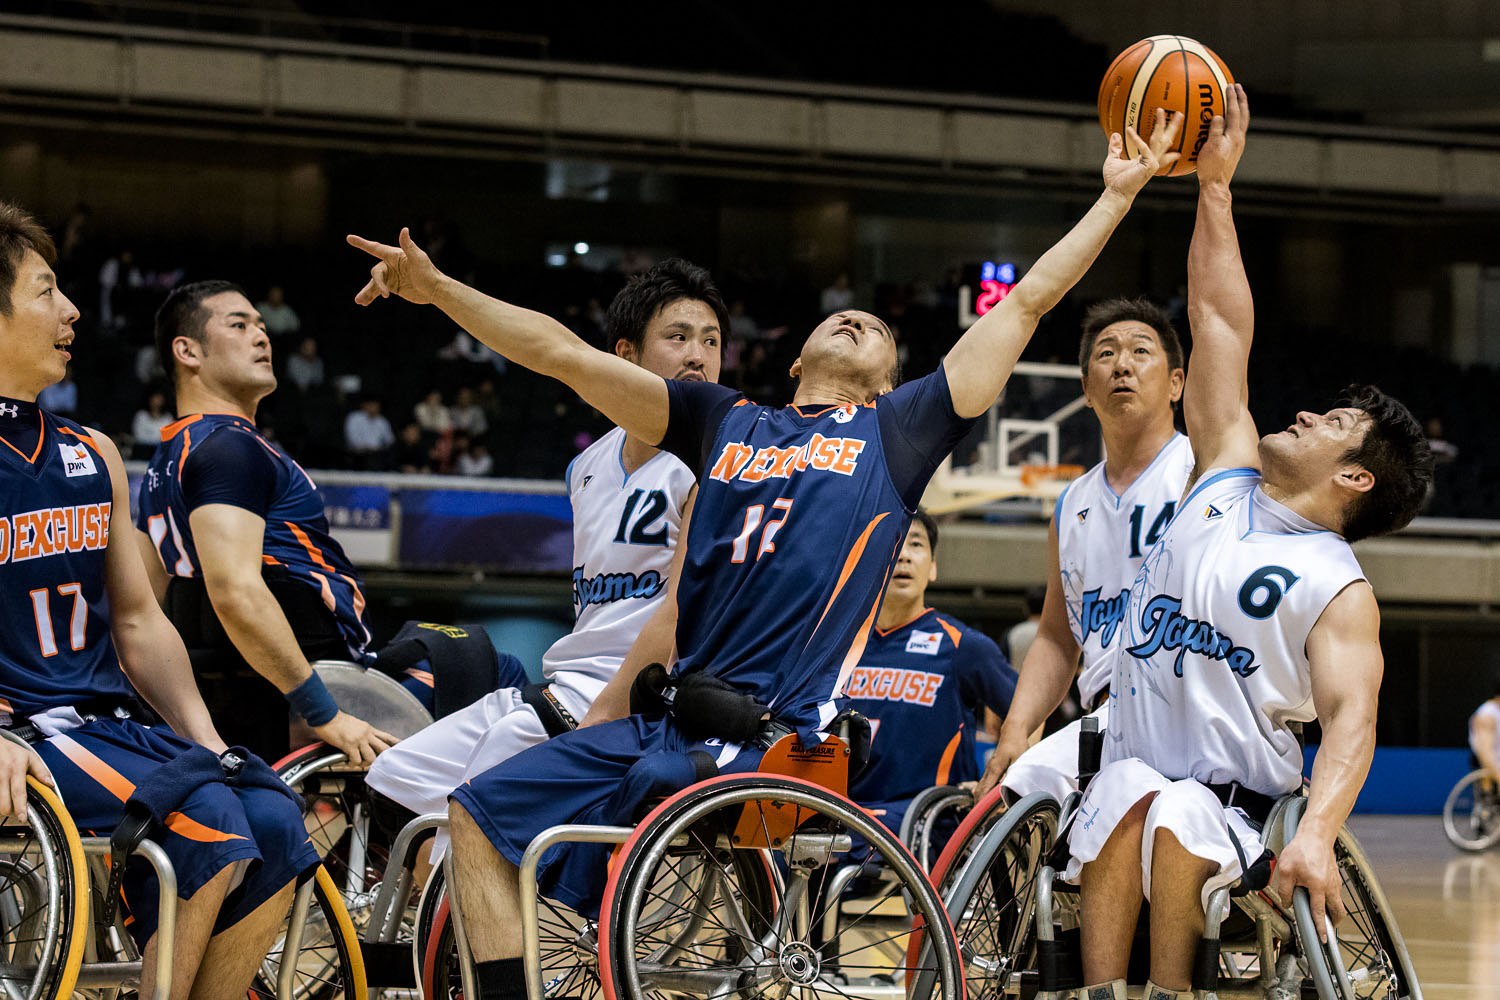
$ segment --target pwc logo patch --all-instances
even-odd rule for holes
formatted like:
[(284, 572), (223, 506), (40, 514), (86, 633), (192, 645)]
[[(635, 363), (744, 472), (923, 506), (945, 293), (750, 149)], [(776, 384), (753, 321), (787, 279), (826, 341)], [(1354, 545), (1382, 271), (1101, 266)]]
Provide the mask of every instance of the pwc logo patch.
[(63, 442), (58, 445), (59, 451), (64, 464), (66, 476), (70, 478), (96, 475), (97, 470), (93, 457), (87, 446), (80, 444), (71, 444)]
[(917, 653), (929, 655), (937, 655), (940, 649), (941, 633), (913, 631), (910, 636), (904, 650), (909, 653)]

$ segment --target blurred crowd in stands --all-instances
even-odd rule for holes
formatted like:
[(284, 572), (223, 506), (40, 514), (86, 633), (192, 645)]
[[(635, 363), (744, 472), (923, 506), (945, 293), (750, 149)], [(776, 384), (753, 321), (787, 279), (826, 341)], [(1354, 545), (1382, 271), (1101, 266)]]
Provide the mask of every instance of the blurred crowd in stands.
[[(94, 231), (87, 208), (80, 205), (59, 236), (63, 287), (82, 312), (69, 377), (43, 394), (43, 405), (107, 430), (131, 458), (146, 459), (175, 413), (151, 339), (154, 311), (169, 289), (180, 281), (222, 277), (244, 285), (266, 321), (281, 385), (257, 414), (263, 430), (308, 468), (550, 479), (559, 477), (570, 459), (610, 427), (607, 421), (558, 383), (506, 362), (434, 311), (397, 304), (363, 311), (351, 303), (364, 271), (356, 254), (310, 255), (303, 259), (197, 248), (140, 248), (121, 245)], [(1331, 397), (1350, 380), (1373, 381), (1404, 399), (1427, 425), (1440, 465), (1428, 516), (1500, 518), (1500, 441), (1480, 417), (1500, 395), (1500, 371), (1486, 367), (1461, 367), (1422, 351), (1356, 350), (1348, 332), (1310, 330), (1258, 336), (1251, 374), (1251, 405), (1263, 431), (1282, 428), (1293, 420), (1292, 401)], [(715, 274), (730, 306), (721, 380), (763, 403), (786, 403), (793, 387), (787, 373), (807, 332), (827, 313), (852, 306), (871, 309), (897, 334), (906, 377), (930, 373), (961, 332), (957, 322), (959, 270), (904, 285), (881, 284), (865, 295), (847, 273), (821, 288), (730, 266)], [(490, 292), (556, 316), (587, 341), (604, 347), (604, 308), (632, 271), (649, 266), (652, 256), (638, 250), (618, 256), (624, 266), (598, 270), (574, 253), (561, 264), (497, 272), (467, 252), (457, 232), (430, 222), (419, 236), (440, 267)], [(1068, 299), (1044, 320), (1026, 358), (1075, 363), (1078, 321), (1087, 302)], [(1189, 345), (1183, 298), (1169, 301)]]

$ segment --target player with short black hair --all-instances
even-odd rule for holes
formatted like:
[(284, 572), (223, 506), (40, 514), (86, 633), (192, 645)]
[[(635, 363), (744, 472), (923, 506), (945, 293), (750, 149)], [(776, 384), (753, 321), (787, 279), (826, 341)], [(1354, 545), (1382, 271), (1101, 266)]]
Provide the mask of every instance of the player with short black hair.
[[(983, 796), (998, 782), (1012, 799), (1040, 790), (1062, 802), (1077, 787), (1080, 708), (1106, 728), (1111, 664), (1129, 591), (1147, 552), (1173, 518), (1192, 468), (1192, 450), (1186, 437), (1176, 431), (1175, 416), (1185, 381), (1182, 347), (1166, 311), (1146, 298), (1115, 298), (1096, 303), (1085, 313), (1079, 345), (1083, 396), (1099, 421), (1106, 457), (1067, 486), (1059, 498), (1049, 525), (1049, 572), (1040, 616), (1021, 665), (1017, 690), (978, 790)], [(1031, 747), (1031, 738), (1065, 702), (1069, 722)], [(1068, 693), (1076, 674), (1079, 705), (1072, 705)]]
[(1139, 323), (1152, 330), (1160, 347), (1164, 353), (1168, 370), (1183, 370), (1185, 366), (1184, 352), (1177, 332), (1169, 314), (1165, 308), (1145, 297), (1125, 298), (1105, 299), (1094, 304), (1084, 314), (1079, 350), (1079, 362), (1082, 373), (1087, 376), (1096, 340), (1108, 328), (1118, 323)]
[[(615, 427), (571, 461), (565, 473), (573, 512), (573, 629), (550, 647), (541, 660), (545, 684), (504, 686), (402, 741), (378, 759), (366, 779), (369, 786), (417, 815), (443, 810), (453, 790), (523, 750), (577, 726), (628, 714), (627, 684), (612, 682), (618, 673), (631, 680), (645, 665), (670, 659), (683, 538), (697, 489), (693, 472), (679, 459)], [(631, 279), (609, 305), (605, 335), (615, 354), (662, 378), (700, 383), (718, 381), (725, 316), (720, 294), (706, 270), (679, 259), (667, 259)]]
[(1151, 997), (1186, 997), (1209, 894), (1235, 880), (1263, 851), (1261, 828), (1276, 798), (1301, 788), (1304, 758), (1294, 725), (1318, 718), (1323, 733), (1300, 826), (1278, 855), (1271, 887), (1283, 901), (1305, 886), (1322, 938), (1324, 909), (1336, 921), (1343, 916), (1342, 882), (1333, 847), (1372, 763), (1382, 662), (1377, 601), (1348, 543), (1349, 534), (1395, 531), (1409, 521), (1433, 476), (1431, 450), (1406, 408), (1378, 391), (1360, 390), (1326, 413), (1300, 412), (1289, 429), (1261, 437), (1248, 410), (1247, 372), (1255, 312), (1233, 221), (1230, 181), (1245, 144), (1249, 115), (1244, 88), (1235, 84), (1200, 153), (1198, 209), (1188, 261), (1189, 313), (1195, 340), (1183, 407), (1194, 456), (1193, 475), (1176, 515), (1147, 554), (1125, 604), (1112, 664), (1110, 707), (1103, 767), (1090, 785), (1068, 838), (1072, 856), (1065, 877), (1080, 880), (1084, 977), (1088, 996), (1123, 998), (1125, 973), (1142, 901), (1150, 900)]
[[(699, 488), (680, 582), (675, 685), (713, 694), (729, 710), (693, 719), (637, 715), (567, 733), (516, 756), (458, 788), (449, 802), (458, 899), (478, 969), (482, 1000), (523, 997), (517, 862), (538, 832), (560, 822), (631, 823), (644, 801), (690, 785), (706, 757), (721, 774), (754, 770), (777, 731), (796, 731), (809, 743), (836, 719), (845, 683), (863, 651), (892, 562), (926, 484), (945, 456), (993, 404), (1040, 319), (1085, 272), (1146, 181), (1178, 154), (1165, 152), (1182, 124), (1159, 113), (1151, 142), (1136, 159), (1123, 159), (1123, 138), (1113, 135), (1103, 171), (1107, 189), (1080, 222), (1040, 259), (1005, 299), (964, 334), (935, 373), (894, 388), (898, 347), (888, 326), (873, 314), (851, 309), (831, 314), (810, 333), (789, 373), (799, 383), (790, 407), (763, 407), (717, 385), (668, 381), (588, 346), (547, 316), (493, 299), (442, 274), (403, 229), (396, 247), (350, 237), (350, 242), (378, 259), (356, 301), (364, 305), (393, 293), (417, 304), (431, 303), (504, 357), (568, 384), (628, 432), (671, 451), (699, 472)], [(553, 848), (540, 874), (542, 891), (586, 915), (598, 911), (608, 853), (584, 843)], [(688, 722), (708, 727), (688, 736)]]
[[(62, 378), (73, 349), (78, 311), (57, 286), (54, 243), (36, 223), (16, 206), (0, 203), (0, 602), (7, 625), (0, 632), (0, 722), (34, 743), (31, 750), (0, 740), (0, 812), (24, 818), (26, 773), (55, 785), (78, 828), (106, 835), (120, 823), (127, 800), (155, 783), (158, 768), (196, 749), (227, 750), (199, 694), (183, 643), (158, 606), (128, 528), (129, 490), (123, 462), (109, 437), (37, 407), (38, 392)], [(243, 998), (286, 915), (294, 880), (319, 863), (288, 789), (198, 784), (154, 837), (170, 858), (178, 880), (179, 905), (173, 948), (173, 998)], [(156, 878), (147, 865), (129, 865), (122, 886), (127, 930), (144, 951), (141, 990), (152, 992), (157, 944)]]
[(910, 800), (922, 790), (935, 785), (959, 785), (979, 778), (975, 738), (986, 708), (1003, 720), (1015, 688), (1016, 676), (997, 644), (983, 633), (926, 605), (926, 589), (937, 579), (936, 521), (926, 510), (917, 509), (893, 568), (874, 628), (845, 688), (849, 708), (870, 719), (872, 727), (870, 758), (864, 769), (850, 780), (849, 797), (872, 812), (893, 832), (899, 831)]
[[(143, 482), (136, 522), (138, 542), (156, 592), (191, 648), (222, 653), (214, 668), (226, 677), (210, 695), (218, 716), (239, 742), (274, 760), (289, 750), (285, 721), (288, 703), (321, 740), (345, 753), (351, 763), (365, 766), (396, 739), (342, 710), (310, 665), (319, 658), (372, 662), (370, 631), (360, 576), (331, 533), (320, 492), (299, 464), (258, 431), (254, 420), (260, 404), (277, 386), (270, 339), (259, 313), (238, 284), (209, 279), (173, 289), (156, 314), (156, 344), (175, 389), (178, 419), (164, 428)], [(412, 680), (418, 694), (432, 689)]]

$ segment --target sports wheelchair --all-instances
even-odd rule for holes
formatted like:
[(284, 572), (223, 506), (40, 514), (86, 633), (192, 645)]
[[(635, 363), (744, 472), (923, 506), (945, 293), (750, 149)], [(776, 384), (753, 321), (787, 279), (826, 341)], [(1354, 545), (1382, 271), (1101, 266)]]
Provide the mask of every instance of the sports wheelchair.
[[(1299, 889), (1289, 903), (1268, 890), (1270, 866), (1254, 864), (1239, 883), (1210, 895), (1204, 934), (1194, 966), (1193, 989), (1212, 996), (1281, 1000), (1312, 995), (1324, 1000), (1421, 1000), (1421, 991), (1395, 917), (1356, 838), (1345, 828), (1339, 835), (1334, 849), (1342, 880), (1342, 899), (1349, 919), (1342, 937), (1328, 927), (1328, 944), (1319, 942), (1314, 921), (1328, 918), (1312, 913), (1305, 890)], [(968, 857), (948, 879), (945, 900), (959, 939), (969, 989), (974, 997), (1037, 997), (1054, 1000), (1081, 986), (1077, 927), (1067, 904), (1077, 891), (1056, 877), (1066, 862), (1066, 843), (1056, 837), (1076, 810), (1083, 793), (1075, 791), (1061, 807), (1045, 795), (1028, 796), (1004, 810), (986, 809), (994, 818), (987, 831), (963, 844), (957, 835), (949, 846), (952, 858)], [(1292, 839), (1306, 803), (1304, 789), (1278, 800), (1265, 823), (1266, 843), (1273, 854)], [(1081, 750), (1082, 786), (1098, 770), (1097, 730), (1083, 738), (1093, 745)], [(919, 982), (917, 995), (931, 992)]]
[[(103, 920), (105, 888), (108, 884), (111, 844), (109, 837), (81, 837), (55, 789), (28, 775), (25, 820), (6, 817), (0, 824), (0, 992), (9, 999), (52, 1000), (80, 997), (110, 1000), (140, 985), (143, 961), (126, 929), (123, 914), (116, 912), (112, 920)], [(287, 931), (279, 937), (250, 990), (251, 997), (287, 999), (355, 994), (366, 986), (352, 923), (327, 873), (320, 867), (296, 892)], [(158, 875), (158, 922), (154, 1000), (163, 1000), (170, 995), (178, 881), (167, 855), (150, 839), (142, 839), (132, 851), (150, 863)], [(21, 742), (13, 733), (0, 730), (0, 737)]]
[[(557, 997), (816, 997), (904, 998), (917, 969), (927, 969), (945, 997), (963, 997), (958, 953), (940, 899), (910, 854), (888, 830), (841, 794), (847, 786), (848, 745), (836, 736), (808, 749), (788, 735), (767, 751), (758, 772), (714, 778), (692, 786), (660, 802), (634, 827), (566, 825), (544, 831), (528, 848), (521, 864), (522, 924), (529, 992), (533, 1000)], [(417, 906), (412, 951), (425, 998), (473, 996), (476, 992), (459, 913), (447, 900), (451, 869), (428, 879)], [(616, 843), (600, 915), (589, 919), (539, 895), (537, 866), (548, 848), (566, 842)], [(388, 874), (374, 902), (366, 941), (399, 942), (415, 855), (427, 833), (447, 822), (437, 813), (408, 823), (391, 847)], [(886, 875), (868, 882), (841, 877), (857, 838), (862, 842), (860, 868), (876, 861)], [(910, 952), (913, 927), (927, 929), (923, 950)]]
[(1444, 804), (1443, 821), (1445, 834), (1453, 845), (1465, 851), (1484, 851), (1500, 842), (1500, 789), (1483, 768), (1478, 768), (1462, 777), (1450, 792)]

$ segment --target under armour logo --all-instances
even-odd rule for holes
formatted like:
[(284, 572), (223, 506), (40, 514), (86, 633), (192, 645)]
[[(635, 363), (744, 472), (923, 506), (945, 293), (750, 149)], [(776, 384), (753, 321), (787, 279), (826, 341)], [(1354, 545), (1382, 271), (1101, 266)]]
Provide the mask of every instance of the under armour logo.
[(14, 417), (19, 416), (19, 406), (15, 404), (7, 404), (0, 401), (0, 418), (5, 416)]

